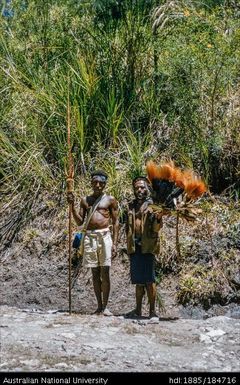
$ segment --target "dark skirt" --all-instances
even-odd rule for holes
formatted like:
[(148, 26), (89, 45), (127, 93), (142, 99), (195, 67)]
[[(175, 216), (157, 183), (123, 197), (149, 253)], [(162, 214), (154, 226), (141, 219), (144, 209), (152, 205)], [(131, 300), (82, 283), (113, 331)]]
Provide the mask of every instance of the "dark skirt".
[(134, 254), (130, 254), (130, 270), (131, 280), (132, 284), (142, 284), (151, 283), (155, 282), (155, 258), (153, 254), (149, 253), (142, 254), (141, 250), (141, 246), (136, 245), (136, 249)]

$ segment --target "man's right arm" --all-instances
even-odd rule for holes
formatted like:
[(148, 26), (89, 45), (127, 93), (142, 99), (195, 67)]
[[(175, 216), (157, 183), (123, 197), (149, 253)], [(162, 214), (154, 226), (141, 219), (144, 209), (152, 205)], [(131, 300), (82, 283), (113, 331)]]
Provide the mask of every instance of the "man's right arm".
[(86, 208), (84, 204), (84, 199), (81, 199), (80, 205), (80, 209), (78, 214), (77, 211), (76, 211), (74, 203), (75, 199), (74, 200), (74, 195), (72, 192), (68, 192), (70, 193), (67, 193), (67, 200), (69, 204), (70, 204), (72, 209), (73, 217), (77, 225), (80, 226), (83, 224), (86, 212)]

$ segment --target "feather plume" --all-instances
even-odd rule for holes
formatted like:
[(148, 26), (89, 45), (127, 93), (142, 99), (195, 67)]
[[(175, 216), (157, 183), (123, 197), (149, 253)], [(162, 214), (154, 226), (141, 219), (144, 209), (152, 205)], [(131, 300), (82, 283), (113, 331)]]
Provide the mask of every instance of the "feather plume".
[(192, 180), (186, 183), (185, 190), (186, 193), (188, 198), (192, 199), (196, 199), (202, 195), (203, 195), (204, 192), (206, 192), (206, 186), (204, 182), (202, 180), (198, 179), (196, 180)]
[(166, 207), (171, 209), (175, 209), (177, 204), (177, 200), (180, 196), (184, 194), (187, 200), (193, 201), (202, 195), (207, 189), (205, 183), (195, 174), (193, 170), (187, 169), (182, 171), (180, 168), (176, 167), (173, 161), (171, 161), (158, 165), (154, 161), (150, 161), (146, 163), (146, 167), (148, 178), (151, 183), (153, 193), (152, 194), (153, 199), (155, 203), (160, 204)]
[(182, 194), (183, 188), (180, 182), (176, 183), (176, 179), (180, 181), (181, 177), (181, 170), (176, 167), (175, 166), (173, 161), (167, 162), (161, 165), (156, 165), (153, 161), (149, 161), (146, 166), (148, 177), (151, 183), (153, 191), (153, 198), (156, 203), (159, 203), (169, 208), (175, 208), (175, 200), (178, 196)]
[(153, 179), (155, 179), (159, 177), (158, 166), (152, 161), (148, 161), (146, 167), (148, 178), (150, 181), (151, 183)]

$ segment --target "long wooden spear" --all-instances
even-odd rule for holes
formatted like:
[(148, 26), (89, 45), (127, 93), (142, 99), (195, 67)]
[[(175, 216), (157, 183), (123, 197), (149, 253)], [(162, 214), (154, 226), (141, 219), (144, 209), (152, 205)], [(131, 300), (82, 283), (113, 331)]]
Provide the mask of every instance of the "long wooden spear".
[[(69, 78), (68, 80), (68, 88), (67, 111), (67, 134), (68, 156), (68, 164), (67, 187), (67, 193), (71, 192), (72, 194), (74, 187), (74, 170), (73, 159), (71, 149), (71, 125), (70, 106), (69, 83)], [(69, 283), (69, 314), (71, 314), (72, 310), (71, 296), (72, 278), (71, 270), (72, 262), (71, 253), (72, 255), (72, 205), (73, 204), (69, 203), (68, 227), (68, 261)]]
[(176, 219), (176, 245), (177, 257), (177, 261), (180, 262), (181, 258), (181, 252), (179, 238), (179, 213), (177, 210)]

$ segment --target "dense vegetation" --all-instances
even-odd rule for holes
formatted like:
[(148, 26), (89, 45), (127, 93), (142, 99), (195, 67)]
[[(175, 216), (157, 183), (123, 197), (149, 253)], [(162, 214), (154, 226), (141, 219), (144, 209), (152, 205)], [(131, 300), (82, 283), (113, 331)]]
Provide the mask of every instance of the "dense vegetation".
[(171, 1), (137, 0), (107, 1), (41, 0), (27, 1), (17, 0), (3, 3), (0, 32), (1, 67), (0, 71), (1, 89), (1, 138), (3, 149), (1, 156), (1, 177), (6, 194), (10, 188), (19, 191), (35, 186), (35, 190), (64, 176), (64, 167), (66, 163), (66, 122), (68, 89), (70, 94), (72, 141), (75, 152), (76, 174), (83, 173), (99, 164), (108, 169), (113, 178), (118, 180), (118, 170), (128, 175), (142, 168), (147, 157), (158, 158), (170, 156), (180, 165), (192, 166), (201, 172), (213, 191), (220, 191), (230, 186), (236, 187), (239, 163), (239, 80), (240, 34), (239, 25), (240, 9), (237, 1)]

